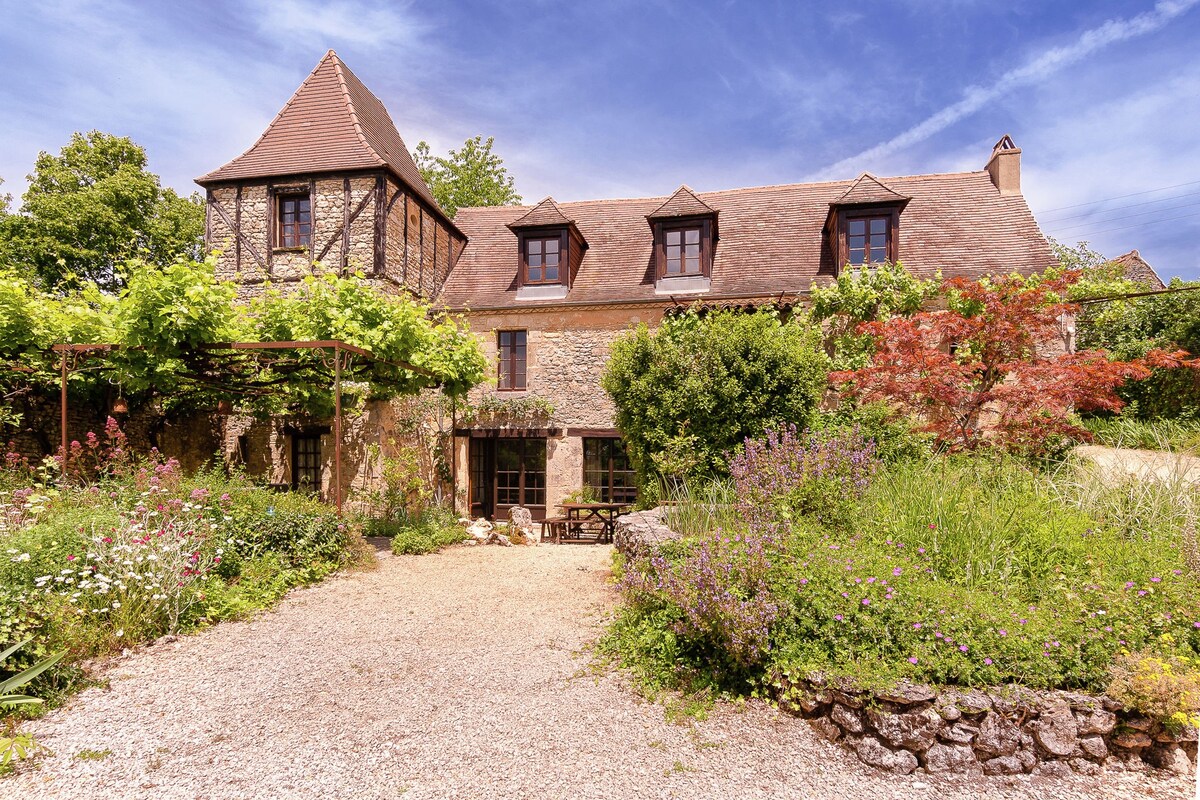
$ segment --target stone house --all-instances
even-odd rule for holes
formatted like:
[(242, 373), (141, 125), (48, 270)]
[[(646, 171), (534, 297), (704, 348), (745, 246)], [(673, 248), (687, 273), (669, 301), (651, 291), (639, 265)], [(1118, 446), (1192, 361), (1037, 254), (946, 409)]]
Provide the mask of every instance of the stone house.
[[(841, 266), (901, 261), (913, 274), (973, 277), (994, 272), (1033, 273), (1056, 262), (1020, 191), (1021, 150), (1005, 135), (978, 171), (895, 177), (863, 175), (847, 180), (696, 192), (684, 185), (660, 197), (566, 202), (547, 197), (536, 205), (459, 209), (453, 221), (438, 208), (381, 102), (330, 51), (249, 151), (197, 181), (208, 191), (207, 246), (221, 250), (221, 276), (237, 281), (247, 294), (324, 269), (361, 269), (384, 291), (408, 291), (465, 317), (496, 365), (494, 382), (472, 393), (478, 412), (453, 430), (453, 473), (459, 511), (477, 516), (503, 516), (512, 505), (525, 505), (542, 518), (572, 492), (589, 485), (605, 500), (633, 499), (633, 475), (613, 421), (614, 409), (598, 383), (613, 340), (635, 324), (657, 325), (668, 311), (695, 303), (748, 306), (766, 303), (802, 303), (813, 283), (834, 278)], [(244, 446), (249, 460), (281, 482), (296, 483), (298, 465), (327, 462), (327, 441), (277, 421)], [(374, 409), (356, 427), (363, 440), (380, 440), (388, 414)], [(325, 485), (327, 471), (308, 477)]]

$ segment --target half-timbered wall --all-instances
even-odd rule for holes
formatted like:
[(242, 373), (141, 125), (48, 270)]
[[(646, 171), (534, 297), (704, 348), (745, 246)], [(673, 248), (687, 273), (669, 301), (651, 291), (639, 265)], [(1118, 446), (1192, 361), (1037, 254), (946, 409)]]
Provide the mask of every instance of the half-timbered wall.
[[(208, 249), (219, 251), (218, 278), (239, 283), (245, 296), (257, 293), (266, 282), (285, 285), (311, 275), (329, 272), (358, 272), (379, 280), (381, 290), (393, 291), (402, 287), (429, 299), (437, 295), (466, 242), (422, 202), (384, 172), (348, 175), (304, 176), (209, 187), (206, 238)], [(272, 247), (278, 193), (298, 191), (309, 192), (313, 225), (311, 246), (303, 249)]]

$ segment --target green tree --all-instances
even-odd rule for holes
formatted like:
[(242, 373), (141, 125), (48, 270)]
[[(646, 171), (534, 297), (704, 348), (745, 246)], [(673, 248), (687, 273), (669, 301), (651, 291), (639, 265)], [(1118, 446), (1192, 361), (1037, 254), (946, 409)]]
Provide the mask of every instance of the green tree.
[(447, 157), (433, 156), (428, 142), (420, 141), (413, 155), (416, 165), (438, 203), (452, 218), (460, 207), (518, 205), (523, 198), (514, 191), (514, 178), (508, 174), (501, 157), (492, 152), (494, 137), (477, 136), (466, 141), (461, 149), (450, 151)]
[(74, 134), (57, 155), (42, 151), (37, 158), (20, 211), (0, 217), (0, 257), (9, 264), (30, 271), (44, 288), (55, 289), (91, 280), (107, 291), (116, 291), (124, 284), (119, 265), (135, 256), (159, 267), (183, 258), (198, 257), (203, 233), (204, 209), (197, 194), (187, 198), (161, 187), (158, 176), (148, 171), (145, 150), (128, 138), (93, 131)]
[(770, 310), (749, 314), (725, 311), (702, 315), (694, 311), (668, 319), (654, 332), (642, 325), (616, 340), (601, 383), (616, 404), (616, 419), (638, 473), (644, 497), (654, 497), (659, 475), (684, 478), (727, 475), (727, 456), (747, 438), (761, 436), (766, 430), (791, 422), (804, 429), (812, 423), (826, 387), (830, 361), (823, 349), (821, 329), (800, 312), (786, 321)]

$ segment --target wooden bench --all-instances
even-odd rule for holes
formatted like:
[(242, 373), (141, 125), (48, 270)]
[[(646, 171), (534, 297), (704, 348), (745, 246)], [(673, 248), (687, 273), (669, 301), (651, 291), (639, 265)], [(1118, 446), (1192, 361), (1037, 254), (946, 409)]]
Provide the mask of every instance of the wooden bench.
[(564, 517), (553, 517), (541, 520), (541, 533), (540, 537), (541, 541), (545, 541), (549, 538), (552, 538), (556, 544), (560, 543), (563, 534), (567, 532), (568, 519)]

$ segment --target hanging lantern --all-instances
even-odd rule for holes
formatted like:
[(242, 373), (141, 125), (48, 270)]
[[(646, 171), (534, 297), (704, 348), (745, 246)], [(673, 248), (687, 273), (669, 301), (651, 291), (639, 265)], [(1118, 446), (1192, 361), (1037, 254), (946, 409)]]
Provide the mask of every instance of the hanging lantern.
[(233, 405), (231, 400), (226, 399), (218, 400), (217, 409), (217, 413), (220, 415), (227, 416), (233, 414)]
[(129, 409), (127, 400), (123, 396), (119, 396), (114, 399), (111, 405), (111, 413), (122, 415), (128, 413)]

